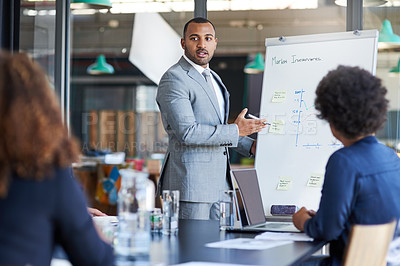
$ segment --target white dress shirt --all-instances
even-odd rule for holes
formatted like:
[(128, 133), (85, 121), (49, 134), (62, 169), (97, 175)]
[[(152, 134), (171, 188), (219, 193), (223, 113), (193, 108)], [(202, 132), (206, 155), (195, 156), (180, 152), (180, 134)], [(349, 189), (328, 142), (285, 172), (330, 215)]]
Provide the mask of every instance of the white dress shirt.
[[(220, 112), (222, 119), (222, 121), (225, 121), (225, 103), (223, 94), (218, 83), (214, 78), (212, 74), (211, 75), (211, 79), (213, 86), (218, 102)], [(203, 74), (202, 74), (205, 69), (205, 68), (201, 66), (196, 64), (184, 55), (183, 56), (203, 77)], [(208, 64), (207, 67), (208, 68), (209, 68)]]

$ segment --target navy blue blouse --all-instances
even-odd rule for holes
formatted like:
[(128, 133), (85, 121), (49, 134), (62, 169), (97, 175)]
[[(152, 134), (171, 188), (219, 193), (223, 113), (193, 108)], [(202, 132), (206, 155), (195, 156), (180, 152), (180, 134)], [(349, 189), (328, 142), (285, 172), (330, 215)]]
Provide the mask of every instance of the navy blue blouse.
[(341, 149), (332, 154), (326, 166), (325, 177), (319, 209), (314, 217), (306, 222), (304, 227), (306, 234), (313, 238), (330, 241), (330, 254), (334, 264), (338, 264), (342, 260), (344, 249), (348, 241), (349, 232), (353, 224), (376, 224), (385, 223), (400, 217), (400, 159), (394, 151), (388, 147), (379, 143), (375, 137), (370, 136), (360, 140), (352, 145)]
[(6, 198), (0, 198), (0, 265), (50, 265), (55, 244), (60, 244), (67, 254), (72, 264), (77, 265), (113, 265), (113, 252), (111, 247), (100, 239), (95, 229), (91, 218), (87, 211), (85, 200), (82, 192), (72, 175), (72, 169), (57, 169), (51, 178), (47, 178), (42, 181), (26, 180), (13, 176), (9, 190)]

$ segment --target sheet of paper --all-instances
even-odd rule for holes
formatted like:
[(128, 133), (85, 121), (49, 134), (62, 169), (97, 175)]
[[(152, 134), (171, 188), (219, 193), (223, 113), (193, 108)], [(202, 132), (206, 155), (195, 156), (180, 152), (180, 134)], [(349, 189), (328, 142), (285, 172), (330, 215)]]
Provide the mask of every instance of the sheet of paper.
[(118, 225), (118, 217), (116, 216), (95, 216), (91, 218), (93, 219), (95, 223), (104, 224)]
[(273, 95), (272, 98), (271, 102), (276, 103), (283, 103), (286, 99), (286, 90), (275, 90)]
[(269, 131), (267, 132), (274, 134), (284, 134), (284, 121), (282, 120), (274, 120), (276, 121), (272, 121), (271, 126), (270, 124)]
[(281, 176), (279, 180), (279, 182), (276, 189), (279, 190), (290, 190), (291, 188), (292, 183), (292, 179), (291, 177)]
[(272, 241), (263, 239), (243, 238), (235, 238), (237, 239), (233, 239), (215, 242), (206, 244), (205, 246), (207, 247), (216, 248), (228, 248), (235, 249), (256, 250), (262, 250), (271, 248), (275, 247), (292, 243), (293, 241), (288, 240), (282, 241)]
[[(391, 241), (389, 248), (388, 254), (386, 258), (388, 263), (391, 263), (391, 265), (400, 265), (400, 238), (398, 237)], [(400, 225), (398, 225), (397, 230), (399, 230), (400, 229)]]
[(72, 266), (72, 264), (68, 261), (70, 260), (63, 259), (59, 259), (53, 258), (51, 261), (50, 266)]
[(261, 234), (256, 236), (255, 239), (261, 240), (280, 241), (278, 242), (285, 241), (313, 241), (314, 239), (308, 236), (304, 233), (293, 233), (269, 232), (265, 232)]
[(208, 262), (186, 262), (188, 263), (175, 264), (171, 266), (211, 266), (215, 265), (220, 266), (244, 266), (241, 264), (230, 264), (226, 263)]
[(323, 183), (324, 175), (319, 173), (312, 173), (309, 179), (308, 180), (307, 185), (308, 187), (312, 187), (321, 188)]

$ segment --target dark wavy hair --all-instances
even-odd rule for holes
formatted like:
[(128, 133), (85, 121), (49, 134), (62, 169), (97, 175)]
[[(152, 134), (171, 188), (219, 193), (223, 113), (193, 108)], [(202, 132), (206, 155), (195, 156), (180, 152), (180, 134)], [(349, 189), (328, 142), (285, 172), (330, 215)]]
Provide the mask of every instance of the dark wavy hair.
[(215, 33), (215, 30), (216, 32), (215, 27), (212, 22), (205, 18), (201, 17), (197, 17), (195, 18), (194, 18), (188, 21), (184, 26), (183, 33), (183, 37), (181, 38), (185, 38), (185, 37), (187, 30), (189, 24), (193, 22), (194, 23), (210, 23), (212, 26), (214, 30)]
[(364, 136), (374, 133), (383, 126), (387, 118), (388, 101), (385, 97), (387, 90), (382, 85), (380, 80), (367, 71), (358, 67), (340, 66), (338, 68), (329, 72), (320, 82), (316, 91), (315, 108), (320, 112), (318, 117), (327, 121), (338, 131), (343, 134), (344, 137), (352, 139), (357, 137)]
[(56, 167), (68, 167), (73, 162), (78, 160), (79, 154), (79, 147), (77, 141), (68, 136), (68, 132), (62, 121), (61, 109), (54, 91), (50, 86), (44, 71), (25, 54), (19, 53), (13, 55), (0, 50), (0, 170), (0, 197), (6, 197), (12, 174), (17, 174), (20, 178), (41, 180), (53, 173)]

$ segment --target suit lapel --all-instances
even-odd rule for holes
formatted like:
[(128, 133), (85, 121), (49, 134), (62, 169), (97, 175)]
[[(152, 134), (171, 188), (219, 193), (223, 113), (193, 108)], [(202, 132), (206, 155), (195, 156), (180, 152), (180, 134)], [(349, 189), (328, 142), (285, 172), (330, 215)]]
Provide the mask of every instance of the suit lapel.
[[(207, 82), (206, 82), (204, 77), (193, 67), (187, 62), (185, 58), (182, 57), (179, 62), (183, 69), (187, 71), (188, 76), (194, 80), (203, 88), (212, 104), (216, 113), (217, 113), (219, 119), (221, 123), (223, 123), (222, 118), (220, 113), (218, 101), (214, 90), (208, 86)], [(213, 76), (215, 77), (215, 73)]]
[(216, 80), (220, 87), (221, 88), (224, 99), (225, 105), (225, 111), (224, 109), (225, 116), (224, 123), (227, 123), (229, 114), (229, 93), (227, 89), (223, 83), (220, 77), (212, 70), (211, 71), (211, 72), (213, 76)]

